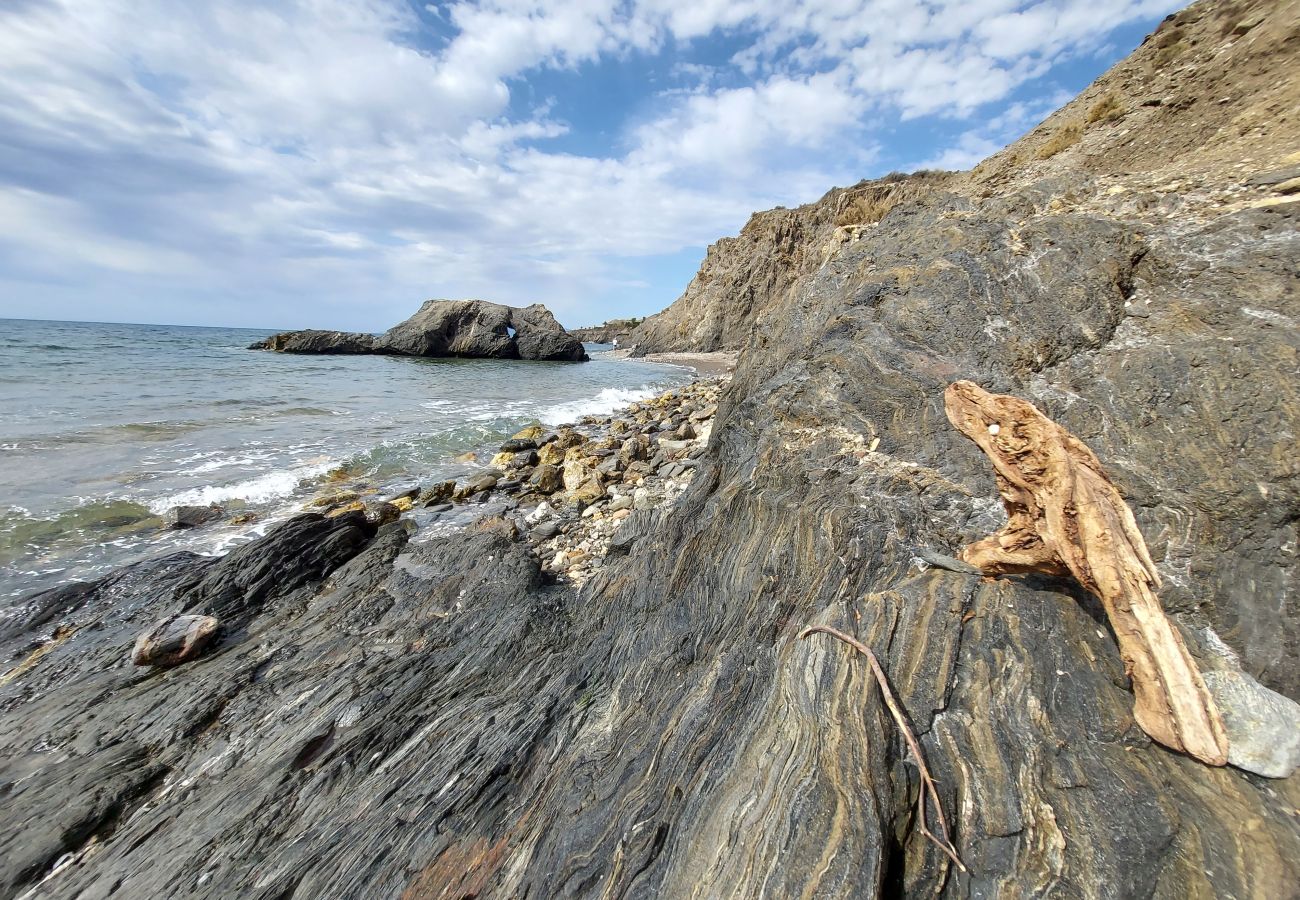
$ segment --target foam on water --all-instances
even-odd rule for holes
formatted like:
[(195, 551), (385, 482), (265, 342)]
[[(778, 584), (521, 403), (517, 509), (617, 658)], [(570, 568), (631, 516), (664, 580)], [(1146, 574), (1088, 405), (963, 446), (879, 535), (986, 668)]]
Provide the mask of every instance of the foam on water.
[(304, 482), (321, 476), (336, 466), (332, 460), (270, 473), (227, 485), (210, 485), (183, 491), (150, 500), (147, 505), (154, 512), (160, 515), (175, 506), (204, 506), (238, 500), (255, 504), (260, 504), (290, 496)]
[(554, 405), (542, 409), (538, 415), (538, 419), (545, 424), (556, 425), (575, 422), (584, 416), (603, 416), (608, 415), (630, 404), (656, 396), (660, 391), (650, 385), (643, 385), (638, 388), (627, 389), (621, 388), (604, 388), (593, 397)]

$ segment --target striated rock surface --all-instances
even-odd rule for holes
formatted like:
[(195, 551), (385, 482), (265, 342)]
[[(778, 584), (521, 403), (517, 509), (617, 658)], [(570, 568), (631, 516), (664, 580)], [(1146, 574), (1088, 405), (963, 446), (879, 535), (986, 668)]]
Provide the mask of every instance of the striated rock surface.
[(413, 316), (379, 336), (314, 330), (285, 332), (253, 344), (250, 348), (292, 353), (349, 354), (361, 353), (437, 357), (447, 356), (485, 358), (579, 361), (587, 359), (580, 340), (568, 334), (545, 307), (539, 304), (518, 308), (477, 300), (429, 300)]
[[(1040, 160), (1041, 134), (975, 173), (927, 184), (868, 226), (824, 225), (833, 243), (790, 247), (807, 265), (738, 325), (744, 347), (684, 494), (655, 510), (634, 490), (603, 565), (579, 588), (554, 580), (502, 522), (414, 542), (398, 522), (376, 531), (357, 514), (300, 517), (221, 560), (172, 555), (31, 599), (0, 633), (0, 896), (393, 897), (1288, 897), (1300, 880), (1300, 777), (1267, 781), (1230, 767), (1211, 768), (1153, 743), (1133, 719), (1133, 689), (1099, 603), (1071, 580), (1032, 576), (982, 579), (951, 557), (1006, 522), (986, 459), (944, 420), (943, 390), (958, 378), (1028, 399), (1094, 450), (1135, 516), (1163, 585), (1159, 599), (1202, 664), (1226, 642), (1251, 677), (1292, 699), (1300, 695), (1300, 613), (1294, 580), (1300, 493), (1293, 443), (1300, 400), (1300, 203), (1248, 178), (1294, 165), (1295, 104), (1269, 107), (1295, 88), (1295, 1), (1279, 3), (1198, 4), (1178, 16), (1177, 80), (1157, 36), (1102, 87), (1162, 99), (1089, 124), (1076, 144)], [(879, 656), (935, 775), (964, 873), (917, 831), (917, 774), (864, 664), (834, 643), (796, 639), (812, 623), (852, 632)], [(131, 642), (155, 620), (180, 612), (218, 616), (229, 630), (218, 647), (183, 667), (148, 672), (129, 665)], [(1237, 84), (1250, 87), (1234, 104), (1180, 103), (1182, 86)], [(1223, 714), (1230, 730), (1285, 726), (1264, 707)], [(1165, 150), (1148, 153), (1127, 129), (1149, 124)], [(1062, 111), (1085, 120), (1096, 98)]]

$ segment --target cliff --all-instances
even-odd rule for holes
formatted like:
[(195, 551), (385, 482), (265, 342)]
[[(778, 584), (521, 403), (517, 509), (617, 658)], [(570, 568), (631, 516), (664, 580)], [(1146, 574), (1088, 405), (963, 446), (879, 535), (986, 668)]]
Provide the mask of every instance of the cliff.
[(708, 248), (705, 261), (681, 297), (663, 312), (647, 318), (629, 339), (639, 353), (741, 350), (762, 311), (793, 306), (808, 277), (820, 270), (841, 244), (864, 238), (897, 207), (901, 216), (936, 192), (958, 195), (974, 203), (1058, 177), (1055, 212), (1087, 206), (1100, 215), (1142, 220), (1188, 214), (1202, 218), (1270, 198), (1269, 176), (1275, 185), (1299, 173), (1294, 159), (1295, 110), (1300, 102), (1293, 72), (1300, 34), (1284, 20), (1291, 4), (1198, 4), (1166, 19), (1141, 47), (1021, 139), (966, 173), (895, 174), (831, 191), (812, 204), (754, 214), (738, 236), (719, 240)]
[[(1272, 779), (1205, 765), (1154, 744), (1134, 721), (1131, 683), (1099, 602), (1068, 577), (974, 575), (945, 559), (1006, 523), (986, 459), (944, 418), (943, 391), (958, 378), (1029, 400), (1093, 448), (1135, 515), (1163, 584), (1159, 597), (1206, 677), (1244, 686), (1231, 712), (1283, 746), (1296, 728), (1252, 681), (1300, 697), (1300, 607), (1294, 577), (1300, 502), (1295, 436), (1300, 407), (1300, 204), (1295, 201), (1298, 2), (1276, 3), (1197, 4), (1166, 23), (1138, 52), (1023, 140), (969, 173), (928, 175), (837, 190), (810, 207), (759, 214), (738, 238), (719, 244), (683, 299), (637, 331), (646, 349), (743, 348), (689, 487), (671, 507), (636, 510), (620, 524), (618, 547), (580, 588), (548, 578), (524, 545), (496, 523), (411, 544), (400, 526), (306, 516), (220, 561), (175, 555), (35, 598), (0, 642), (13, 667), (0, 681), (0, 741), (5, 803), (0, 895), (74, 896), (711, 897), (861, 896), (1286, 897), (1300, 881), (1300, 776)], [(918, 773), (866, 666), (833, 641), (798, 638), (808, 624), (845, 629), (876, 652), (934, 774), (964, 871), (924, 837), (917, 815)], [(140, 672), (128, 663), (132, 640), (165, 612), (219, 607), (237, 626), (209, 655), (166, 671)]]

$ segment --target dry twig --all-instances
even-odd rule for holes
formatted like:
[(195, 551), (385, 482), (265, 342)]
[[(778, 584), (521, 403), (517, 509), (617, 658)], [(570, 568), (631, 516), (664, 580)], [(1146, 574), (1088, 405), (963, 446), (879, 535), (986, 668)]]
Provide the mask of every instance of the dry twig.
[[(917, 740), (911, 730), (906, 718), (889, 685), (885, 672), (871, 649), (848, 634), (828, 626), (814, 625), (806, 628), (798, 635), (802, 639), (815, 632), (827, 634), (847, 644), (866, 657), (873, 675), (880, 688), (886, 705), (898, 727), (917, 765), (921, 782), (921, 788), (918, 798), (918, 823), (920, 832), (944, 852), (961, 871), (967, 871), (949, 838), (949, 830), (934, 780), (929, 771)], [(927, 797), (933, 802), (942, 836), (936, 836), (927, 826)]]

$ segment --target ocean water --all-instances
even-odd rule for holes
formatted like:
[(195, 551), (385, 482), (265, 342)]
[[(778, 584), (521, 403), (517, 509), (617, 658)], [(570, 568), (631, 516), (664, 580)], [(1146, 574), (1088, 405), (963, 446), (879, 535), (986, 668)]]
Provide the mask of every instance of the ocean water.
[[(299, 511), (334, 473), (384, 489), (463, 476), (476, 468), (453, 457), (492, 447), (529, 423), (557, 424), (612, 410), (692, 378), (685, 368), (602, 358), (583, 364), (511, 361), (284, 355), (244, 349), (273, 330), (261, 330), (0, 320), (0, 607), (24, 594), (69, 580), (95, 577), (113, 566), (181, 548), (203, 553), (222, 552)], [(226, 510), (222, 522), (187, 531), (164, 530), (160, 517), (173, 506), (214, 504)], [(234, 525), (228, 521), (244, 512), (256, 515), (252, 524)]]

